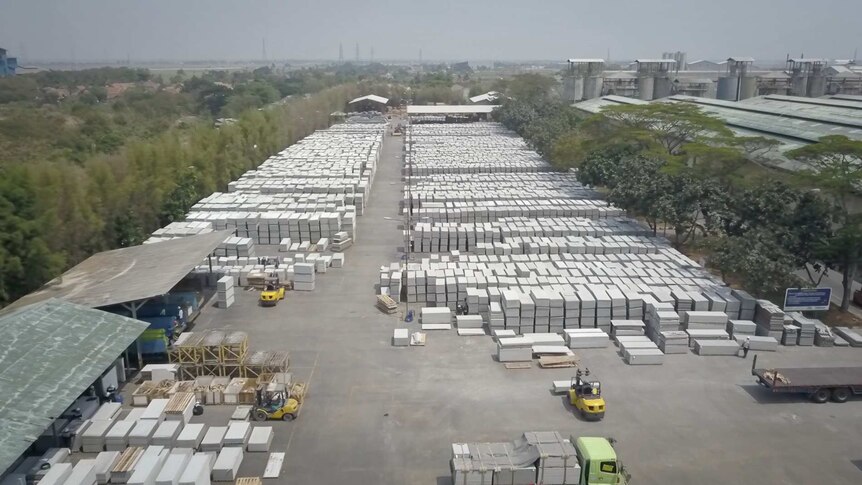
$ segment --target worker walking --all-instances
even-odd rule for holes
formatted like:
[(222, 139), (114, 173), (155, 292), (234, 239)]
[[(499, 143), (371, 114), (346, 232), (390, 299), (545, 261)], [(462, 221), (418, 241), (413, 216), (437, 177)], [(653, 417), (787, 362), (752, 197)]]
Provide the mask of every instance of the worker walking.
[(742, 345), (743, 357), (745, 359), (746, 359), (750, 349), (750, 337), (746, 337), (746, 338)]

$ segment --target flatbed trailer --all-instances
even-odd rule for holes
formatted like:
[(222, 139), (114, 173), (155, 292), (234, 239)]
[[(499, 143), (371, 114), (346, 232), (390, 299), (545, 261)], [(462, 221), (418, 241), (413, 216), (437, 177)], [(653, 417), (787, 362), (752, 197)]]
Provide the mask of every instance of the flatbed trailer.
[(815, 367), (785, 368), (756, 368), (757, 356), (755, 356), (752, 365), (751, 373), (757, 378), (758, 383), (773, 392), (807, 394), (813, 402), (823, 403), (831, 399), (835, 402), (844, 403), (853, 395), (862, 395), (862, 366), (848, 367)]

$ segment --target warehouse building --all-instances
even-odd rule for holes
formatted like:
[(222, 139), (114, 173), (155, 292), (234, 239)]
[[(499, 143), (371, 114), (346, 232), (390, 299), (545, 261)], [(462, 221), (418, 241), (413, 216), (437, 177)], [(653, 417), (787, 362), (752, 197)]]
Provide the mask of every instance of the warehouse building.
[[(782, 153), (807, 144), (816, 143), (821, 137), (829, 135), (844, 135), (851, 139), (862, 140), (862, 97), (847, 95), (838, 95), (821, 98), (813, 98), (778, 95), (760, 96), (737, 102), (690, 96), (676, 95), (655, 102), (686, 102), (698, 105), (706, 112), (720, 118), (739, 136), (765, 136), (782, 142), (777, 150), (769, 154), (769, 160), (777, 166), (790, 170), (798, 170), (802, 166), (797, 162), (787, 159)], [(576, 103), (575, 107), (589, 113), (599, 113), (603, 107), (625, 104), (644, 104), (645, 101), (619, 96), (605, 96), (597, 99)]]
[(348, 111), (353, 112), (359, 112), (374, 111), (385, 112), (386, 110), (389, 99), (387, 98), (371, 94), (370, 95), (360, 96), (348, 102)]
[(11, 483), (22, 483), (35, 464), (27, 455), (43, 452), (51, 447), (65, 447), (87, 418), (94, 414), (111, 387), (116, 388), (126, 379), (122, 355), (148, 327), (146, 323), (53, 298), (48, 298), (36, 303), (19, 307), (0, 316), (0, 328), (7, 343), (0, 355), (0, 383), (4, 392), (0, 393), (0, 479), (11, 478)]

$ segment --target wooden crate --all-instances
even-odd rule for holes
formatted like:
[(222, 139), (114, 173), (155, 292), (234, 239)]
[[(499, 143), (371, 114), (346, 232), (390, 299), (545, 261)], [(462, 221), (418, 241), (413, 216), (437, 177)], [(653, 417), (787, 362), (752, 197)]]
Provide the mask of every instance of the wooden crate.
[(248, 346), (248, 336), (245, 332), (235, 331), (227, 334), (222, 342), (221, 349), (220, 361), (225, 364), (241, 364), (247, 354)]
[(169, 351), (169, 360), (173, 352), (173, 359), (170, 363), (178, 363), (182, 365), (193, 365), (201, 363), (202, 359), (202, 350), (200, 346), (204, 337), (204, 333), (190, 332), (184, 332), (179, 338), (171, 347), (173, 351)]
[(205, 365), (210, 364), (217, 364), (221, 363), (222, 345), (227, 335), (223, 330), (211, 330), (206, 332), (200, 344), (202, 356), (201, 362)]

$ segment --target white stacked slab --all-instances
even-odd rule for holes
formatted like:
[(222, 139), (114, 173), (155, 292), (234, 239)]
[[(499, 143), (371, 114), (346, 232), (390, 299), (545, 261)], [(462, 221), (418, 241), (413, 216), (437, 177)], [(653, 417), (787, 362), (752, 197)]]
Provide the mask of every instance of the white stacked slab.
[(392, 345), (398, 347), (405, 347), (409, 346), (409, 330), (405, 328), (398, 328), (393, 330)]
[(694, 345), (694, 340), (700, 340), (704, 341), (711, 340), (728, 340), (729, 336), (725, 330), (715, 329), (696, 329), (694, 330), (686, 330), (686, 332), (689, 336), (689, 341), (690, 345)]
[(268, 452), (274, 437), (273, 427), (269, 426), (257, 426), (252, 429), (246, 448), (248, 452)]
[(234, 279), (230, 276), (224, 276), (217, 281), (217, 298), (216, 303), (219, 308), (228, 308), (235, 302), (234, 283)]
[(457, 328), (462, 329), (481, 329), (484, 323), (482, 317), (478, 315), (456, 315), (456, 324)]
[(532, 341), (521, 337), (513, 338), (500, 338), (497, 342), (497, 358), (499, 362), (528, 362), (532, 361)]
[(657, 345), (662, 352), (666, 354), (687, 354), (689, 351), (689, 335), (683, 331), (665, 331), (659, 333), (657, 336)]
[(626, 336), (637, 336), (644, 335), (645, 323), (640, 320), (611, 320), (611, 334), (613, 337)]
[(224, 447), (218, 455), (212, 470), (212, 477), (213, 481), (228, 481), (232, 482), (236, 479), (238, 471), (243, 459), (243, 447)]
[(601, 348), (609, 347), (610, 341), (609, 335), (600, 329), (592, 328), (594, 329), (566, 329), (564, 332), (566, 343), (570, 349)]
[(140, 459), (126, 485), (154, 485), (162, 466), (169, 456), (169, 450), (163, 449), (157, 454), (146, 454)]
[(213, 426), (208, 429), (200, 443), (199, 449), (203, 452), (213, 451), (217, 452), (221, 450), (224, 444), (224, 438), (228, 428), (225, 426)]
[(155, 481), (155, 485), (178, 485), (181, 477), (185, 469), (193, 455), (193, 450), (189, 448), (176, 448), (171, 450), (169, 455), (163, 464), (161, 469), (158, 474)]
[(56, 463), (45, 473), (38, 483), (46, 485), (63, 485), (72, 472), (74, 466), (70, 463)]
[(96, 461), (95, 459), (82, 459), (77, 462), (63, 483), (65, 485), (94, 485), (96, 482), (96, 473), (95, 469)]
[(627, 348), (623, 350), (623, 356), (626, 363), (630, 365), (660, 365), (664, 363), (664, 354), (658, 348), (654, 347), (655, 348)]
[(151, 438), (161, 421), (141, 419), (136, 421), (135, 425), (128, 434), (128, 440), (129, 446), (147, 446), (151, 444)]
[(198, 449), (206, 432), (206, 425), (199, 423), (190, 423), (185, 425), (176, 440), (176, 447), (181, 448), (185, 448)]
[[(119, 460), (120, 455), (120, 451), (107, 451), (105, 452), (101, 452), (95, 457), (94, 467), (96, 482), (100, 485), (104, 485), (108, 483), (110, 478), (110, 472)], [(43, 483), (44, 480), (39, 483)]]
[(683, 312), (683, 328), (687, 330), (704, 329), (725, 329), (729, 320), (727, 314), (723, 312), (701, 311), (692, 311)]
[(192, 456), (188, 462), (178, 481), (178, 485), (211, 485), (210, 476), (212, 463), (210, 457), (199, 453)]
[(703, 356), (734, 356), (738, 355), (740, 346), (736, 341), (724, 340), (716, 340), (694, 339), (694, 350), (696, 354)]
[(183, 428), (184, 422), (180, 420), (167, 420), (160, 423), (153, 434), (150, 442), (154, 445), (169, 447), (173, 447), (179, 435)]
[(299, 291), (313, 291), (315, 287), (315, 269), (316, 267), (314, 263), (294, 263), (294, 272), (293, 289)]
[(726, 329), (731, 338), (735, 338), (749, 336), (754, 336), (756, 331), (756, 325), (753, 321), (737, 320), (730, 320), (727, 325)]
[(116, 421), (111, 420), (91, 420), (90, 424), (81, 436), (82, 451), (86, 453), (96, 453), (104, 451), (105, 443), (105, 437)]

